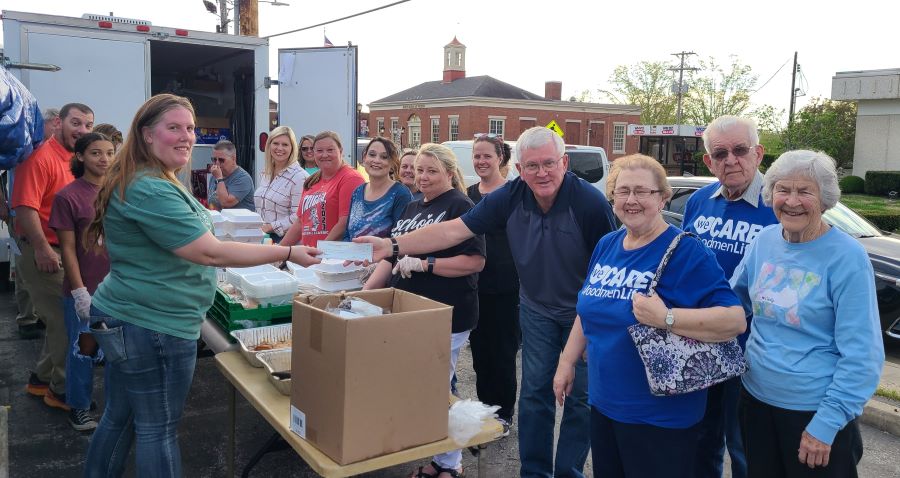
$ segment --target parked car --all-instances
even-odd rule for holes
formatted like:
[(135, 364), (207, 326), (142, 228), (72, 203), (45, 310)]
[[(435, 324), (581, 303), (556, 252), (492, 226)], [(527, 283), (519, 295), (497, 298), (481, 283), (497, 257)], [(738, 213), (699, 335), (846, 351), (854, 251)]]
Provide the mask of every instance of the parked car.
[[(872, 263), (874, 271), (876, 290), (882, 330), (884, 331), (885, 340), (900, 344), (900, 235), (882, 231), (870, 222), (840, 202), (823, 214), (823, 219), (831, 225), (840, 229), (857, 239), (866, 250)], [(668, 180), (673, 190), (673, 197), (666, 205), (662, 213), (668, 223), (681, 227), (684, 210), (687, 200), (694, 191), (716, 180), (714, 177), (669, 177)]]

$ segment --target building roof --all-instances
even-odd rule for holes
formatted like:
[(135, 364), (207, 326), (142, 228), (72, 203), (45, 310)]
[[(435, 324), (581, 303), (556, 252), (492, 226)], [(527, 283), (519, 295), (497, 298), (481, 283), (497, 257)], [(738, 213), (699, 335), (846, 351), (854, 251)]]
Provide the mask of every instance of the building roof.
[(461, 46), (465, 46), (458, 40), (456, 36), (454, 36), (453, 40), (447, 45), (445, 45), (445, 47), (452, 46), (457, 46), (455, 45)]
[(447, 83), (440, 81), (434, 81), (426, 82), (370, 103), (375, 105), (382, 103), (472, 97), (498, 98), (520, 100), (534, 100), (549, 101), (543, 97), (483, 74), (483, 76), (479, 76), (463, 78)]

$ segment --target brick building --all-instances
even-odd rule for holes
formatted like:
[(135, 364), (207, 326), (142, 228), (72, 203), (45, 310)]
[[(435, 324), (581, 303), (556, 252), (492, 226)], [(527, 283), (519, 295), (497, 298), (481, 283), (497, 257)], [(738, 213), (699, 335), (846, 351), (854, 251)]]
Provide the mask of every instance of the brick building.
[(416, 147), (423, 143), (471, 139), (477, 133), (498, 133), (508, 140), (515, 140), (523, 130), (534, 126), (547, 125), (553, 119), (563, 130), (566, 144), (604, 146), (610, 159), (637, 152), (639, 139), (626, 136), (627, 124), (640, 122), (640, 108), (636, 106), (561, 101), (562, 82), (546, 81), (544, 96), (540, 96), (486, 75), (466, 78), (465, 65), (466, 47), (455, 38), (444, 48), (442, 80), (426, 82), (370, 103), (367, 121), (370, 136), (381, 135), (389, 137), (404, 147)]

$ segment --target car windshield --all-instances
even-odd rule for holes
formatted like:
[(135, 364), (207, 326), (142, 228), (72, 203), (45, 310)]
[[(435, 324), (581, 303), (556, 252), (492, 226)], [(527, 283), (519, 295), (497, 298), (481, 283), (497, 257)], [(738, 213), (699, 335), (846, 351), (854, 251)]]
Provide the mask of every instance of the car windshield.
[(835, 226), (854, 237), (866, 237), (881, 236), (882, 234), (880, 230), (868, 221), (841, 203), (837, 203), (834, 207), (826, 211), (823, 215), (824, 220), (830, 224)]

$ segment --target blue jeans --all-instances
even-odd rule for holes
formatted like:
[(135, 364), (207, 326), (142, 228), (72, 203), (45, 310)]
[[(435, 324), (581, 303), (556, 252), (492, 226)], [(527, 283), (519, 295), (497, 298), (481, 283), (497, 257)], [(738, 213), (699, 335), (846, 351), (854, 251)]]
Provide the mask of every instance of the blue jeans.
[(560, 320), (540, 314), (521, 303), (520, 308), (520, 324), (522, 335), (522, 381), (519, 400), (519, 447), (521, 467), (520, 477), (558, 477), (583, 478), (583, 467), (590, 449), (590, 408), (587, 402), (587, 373), (585, 361), (580, 361), (576, 367), (576, 375), (572, 393), (566, 398), (554, 464), (553, 445), (555, 418), (555, 400), (552, 388), (552, 382), (560, 356), (570, 333), (574, 320)]
[(711, 387), (708, 391), (707, 405), (704, 417), (700, 423), (700, 432), (694, 467), (694, 473), (697, 478), (722, 478), (726, 445), (731, 461), (732, 478), (747, 478), (747, 464), (738, 416), (738, 408), (741, 386), (740, 376)]
[[(197, 341), (174, 337), (112, 318), (95, 307), (91, 307), (91, 328), (106, 357), (105, 382), (106, 406), (98, 427), (94, 433), (87, 454), (84, 476), (90, 478), (122, 476), (132, 444), (136, 442), (136, 475), (143, 477), (181, 477), (182, 473), (177, 428), (191, 384), (196, 361)], [(98, 330), (99, 323), (106, 323), (107, 330)]]
[(77, 409), (90, 409), (93, 386), (93, 364), (103, 356), (100, 351), (95, 358), (85, 356), (79, 353), (78, 342), (79, 335), (83, 332), (89, 332), (88, 324), (81, 321), (75, 310), (74, 299), (70, 296), (65, 296), (63, 300), (64, 321), (68, 339), (68, 351), (66, 357), (66, 403), (71, 407)]

